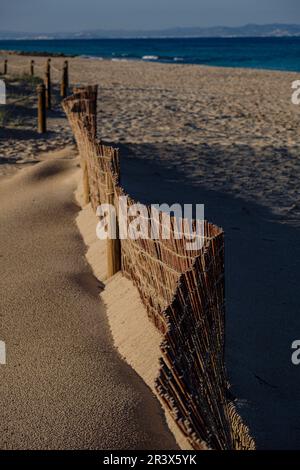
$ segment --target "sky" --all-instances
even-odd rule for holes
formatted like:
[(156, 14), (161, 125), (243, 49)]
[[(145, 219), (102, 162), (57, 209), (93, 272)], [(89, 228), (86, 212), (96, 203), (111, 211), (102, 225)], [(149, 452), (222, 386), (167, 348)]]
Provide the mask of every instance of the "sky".
[(99, 29), (115, 29), (136, 30), (159, 29), (180, 26), (186, 27), (191, 26), (214, 26), (218, 25), (237, 26), (249, 23), (256, 23), (260, 24), (277, 22), (284, 23), (300, 23), (300, 0), (0, 0), (0, 30), (26, 32), (66, 32)]

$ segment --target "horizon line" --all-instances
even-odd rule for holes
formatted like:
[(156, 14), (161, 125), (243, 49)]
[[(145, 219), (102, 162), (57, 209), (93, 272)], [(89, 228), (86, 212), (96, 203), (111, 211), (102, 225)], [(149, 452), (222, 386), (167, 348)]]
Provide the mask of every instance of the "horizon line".
[(291, 26), (300, 27), (300, 23), (280, 22), (273, 22), (269, 23), (244, 23), (236, 26), (230, 25), (225, 25), (219, 24), (208, 26), (201, 26), (197, 25), (193, 26), (169, 26), (158, 28), (151, 28), (143, 29), (132, 28), (128, 29), (124, 28), (108, 28), (110, 29), (103, 28), (95, 29), (97, 28), (66, 31), (37, 31), (39, 32), (19, 30), (21, 31), (5, 29), (0, 29), (0, 34), (7, 33), (12, 34), (47, 35), (58, 35), (62, 34), (66, 35), (71, 34), (79, 34), (96, 32), (97, 31), (105, 33), (111, 33), (115, 32), (124, 33), (131, 33), (137, 32), (141, 33), (166, 31), (179, 29), (178, 30), (186, 29), (184, 30), (195, 29), (210, 29), (221, 28), (238, 29), (247, 27), (252, 26), (264, 27), (271, 26)]

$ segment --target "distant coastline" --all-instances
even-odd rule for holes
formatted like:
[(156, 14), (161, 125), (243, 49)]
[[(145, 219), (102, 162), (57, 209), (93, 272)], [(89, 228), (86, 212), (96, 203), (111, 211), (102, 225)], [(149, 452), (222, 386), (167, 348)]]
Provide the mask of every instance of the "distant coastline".
[(255, 24), (249, 24), (237, 27), (223, 26), (201, 27), (177, 27), (158, 30), (133, 30), (129, 31), (125, 30), (96, 30), (72, 32), (59, 32), (53, 33), (39, 32), (35, 33), (29, 32), (0, 31), (0, 40), (38, 40), (73, 39), (77, 40), (90, 39), (148, 39), (150, 38), (155, 39), (164, 38), (168, 39), (173, 38), (233, 38), (280, 37), (300, 37), (300, 25), (296, 24), (273, 23), (261, 25)]

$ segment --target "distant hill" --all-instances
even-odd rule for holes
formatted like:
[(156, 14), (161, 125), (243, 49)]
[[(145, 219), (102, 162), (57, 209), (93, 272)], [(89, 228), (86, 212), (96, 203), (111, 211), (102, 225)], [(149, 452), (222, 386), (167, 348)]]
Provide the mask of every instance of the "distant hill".
[(154, 30), (144, 31), (138, 30), (134, 31), (118, 30), (96, 30), (67, 33), (28, 33), (22, 32), (0, 31), (0, 40), (27, 39), (35, 40), (42, 39), (80, 39), (115, 38), (173, 38), (196, 37), (208, 38), (215, 37), (289, 37), (300, 36), (300, 25), (292, 24), (278, 24), (273, 24), (262, 25), (250, 24), (238, 27), (231, 27), (221, 26), (202, 28), (204, 27), (195, 27), (185, 28), (179, 27), (160, 30)]

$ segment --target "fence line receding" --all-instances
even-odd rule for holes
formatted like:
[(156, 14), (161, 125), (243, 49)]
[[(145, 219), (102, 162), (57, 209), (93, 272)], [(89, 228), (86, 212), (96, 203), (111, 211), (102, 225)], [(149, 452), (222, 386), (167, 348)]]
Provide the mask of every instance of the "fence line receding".
[[(123, 274), (131, 280), (137, 288), (150, 318), (162, 335), (161, 353), (159, 373), (155, 384), (157, 392), (172, 416), (194, 449), (233, 449), (238, 450), (255, 449), (255, 444), (229, 396), (224, 359), (224, 233), (219, 227), (204, 221), (204, 246), (196, 252), (187, 251), (185, 240), (176, 239), (172, 229), (170, 239), (144, 240), (123, 239), (118, 241), (121, 255), (121, 267)], [(112, 189), (117, 216), (120, 196), (127, 196), (129, 205), (137, 203), (126, 194), (120, 183), (119, 153), (117, 149), (103, 144), (97, 140), (97, 86), (74, 89), (74, 94), (64, 100), (63, 105), (76, 139), (81, 158), (86, 202), (90, 200), (94, 211), (100, 203), (111, 202)], [(160, 229), (163, 223), (162, 213), (159, 217)]]

